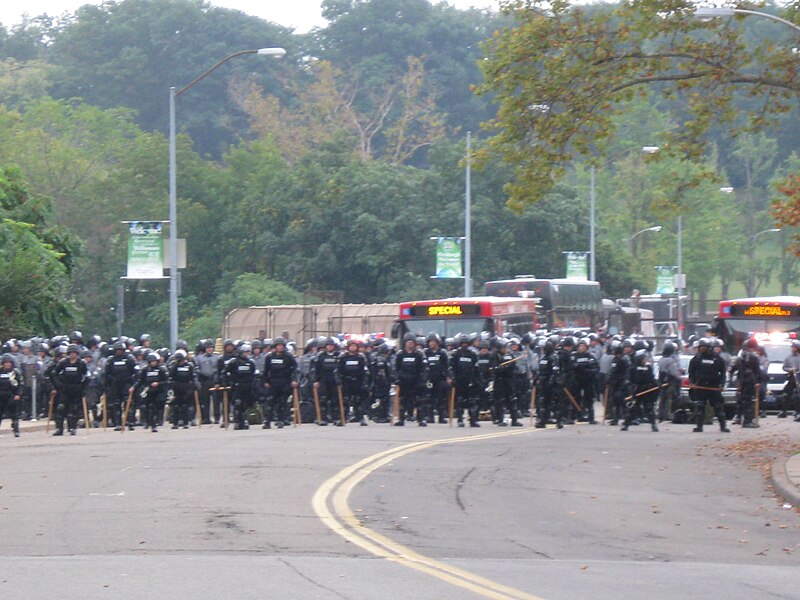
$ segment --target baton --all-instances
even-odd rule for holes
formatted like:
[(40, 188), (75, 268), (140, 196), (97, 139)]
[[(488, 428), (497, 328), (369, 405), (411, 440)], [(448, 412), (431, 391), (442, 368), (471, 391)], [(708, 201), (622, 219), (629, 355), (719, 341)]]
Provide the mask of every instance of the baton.
[(392, 408), (391, 413), (391, 423), (392, 425), (399, 420), (399, 409), (401, 388), (398, 383), (395, 387), (395, 397)]
[(300, 407), (298, 389), (293, 386), (293, 401), (294, 417), (293, 422), (295, 428), (301, 423), (300, 416)]
[(124, 407), (124, 411), (122, 417), (122, 421), (121, 432), (125, 432), (127, 420), (133, 397), (134, 392), (133, 388), (130, 392), (127, 400)]
[(610, 384), (605, 386), (603, 404), (604, 413), (603, 418), (603, 425), (606, 425), (606, 421), (608, 417), (608, 403), (610, 387)]
[(703, 386), (692, 384), (691, 383), (688, 387), (691, 389), (696, 389), (710, 391), (723, 392), (724, 388), (715, 387)]
[(194, 395), (196, 415), (196, 421), (198, 429), (201, 428), (202, 420), (202, 416), (200, 404), (199, 399), (199, 394), (198, 390), (194, 390)]
[(105, 392), (100, 399), (102, 399), (103, 421), (103, 429), (105, 432), (107, 428), (108, 418), (108, 411), (107, 396)]
[(317, 424), (320, 425), (322, 424), (322, 420), (320, 403), (318, 391), (318, 388), (312, 385), (313, 395), (317, 420)]
[(760, 392), (761, 384), (759, 383), (755, 385), (755, 422), (757, 427), (760, 427)]
[(501, 367), (515, 362), (521, 359), (527, 357), (525, 356), (527, 355), (523, 354), (513, 359), (509, 360), (508, 360), (495, 366), (495, 368)]
[(89, 416), (88, 405), (86, 396), (83, 396), (82, 399), (83, 408), (85, 425), (85, 429), (87, 430), (87, 435), (90, 427)]
[(625, 401), (628, 401), (637, 398), (641, 396), (646, 395), (659, 390), (666, 386), (668, 384), (663, 384), (638, 393), (624, 398)]
[(566, 394), (576, 410), (579, 414), (581, 412), (581, 408), (572, 394), (569, 389), (565, 386), (563, 386), (563, 389), (565, 393)]
[(453, 421), (455, 398), (455, 388), (456, 387), (452, 386), (450, 391), (448, 407), (449, 419), (449, 426), (453, 428)]
[(46, 427), (46, 433), (49, 433), (50, 423), (53, 417), (55, 399), (57, 394), (57, 390), (53, 389), (50, 394), (47, 420)]
[(229, 408), (228, 387), (223, 388), (223, 416), (222, 414), (223, 422), (223, 427), (227, 430), (229, 423)]
[(341, 425), (344, 426), (346, 425), (346, 417), (344, 407), (343, 399), (342, 386), (338, 384), (337, 388), (340, 412)]
[(532, 426), (534, 423), (534, 416), (536, 400), (537, 390), (535, 383), (532, 386), (531, 394), (530, 411), (530, 425)]

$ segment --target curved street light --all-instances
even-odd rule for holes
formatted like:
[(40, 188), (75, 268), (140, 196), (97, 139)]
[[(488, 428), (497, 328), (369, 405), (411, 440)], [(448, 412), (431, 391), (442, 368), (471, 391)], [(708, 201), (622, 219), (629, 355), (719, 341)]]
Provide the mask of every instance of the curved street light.
[(715, 18), (722, 17), (740, 15), (747, 15), (758, 16), (774, 20), (790, 27), (800, 32), (800, 26), (780, 17), (764, 12), (731, 7), (696, 7), (694, 14), (695, 17), (708, 20)]
[(632, 236), (625, 241), (631, 242), (638, 236), (646, 232), (659, 232), (662, 230), (662, 226), (658, 225), (660, 226), (655, 226), (643, 229), (637, 232)]
[(751, 243), (755, 243), (758, 237), (764, 234), (769, 233), (777, 233), (783, 230), (780, 228), (770, 228), (765, 230), (764, 230), (757, 233), (751, 236)]
[(175, 98), (183, 93), (228, 61), (239, 56), (250, 54), (275, 57), (279, 58), (285, 56), (286, 50), (282, 48), (262, 48), (236, 52), (225, 57), (193, 80), (185, 86), (176, 91), (174, 86), (169, 88), (169, 212), (170, 234), (169, 240), (170, 256), (169, 318), (170, 324), (170, 350), (175, 351), (178, 338), (178, 287), (177, 246), (177, 203), (176, 180), (176, 143), (175, 120)]

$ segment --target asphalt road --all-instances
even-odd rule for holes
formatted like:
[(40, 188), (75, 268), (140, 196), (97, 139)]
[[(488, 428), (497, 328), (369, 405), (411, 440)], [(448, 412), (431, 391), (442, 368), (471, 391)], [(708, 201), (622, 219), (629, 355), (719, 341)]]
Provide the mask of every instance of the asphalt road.
[[(689, 426), (666, 426), (656, 435), (643, 426), (624, 432), (605, 426), (574, 426), (561, 431), (524, 429), (497, 438), (484, 435), (501, 431), (493, 426), (465, 430), (444, 426), (392, 428), (387, 426), (320, 428), (311, 425), (267, 431), (225, 432), (214, 426), (199, 430), (119, 433), (95, 431), (75, 437), (53, 438), (36, 431), (14, 440), (5, 427), (0, 436), (0, 593), (9, 598), (154, 598), (387, 599), (536, 598), (555, 599), (696, 598), (800, 598), (800, 515), (773, 496), (760, 472), (727, 446), (755, 439), (800, 441), (800, 425), (770, 418), (760, 430), (692, 434)], [(383, 463), (376, 459), (331, 480), (342, 469), (383, 451)], [(444, 445), (430, 443), (445, 438), (469, 438)], [(399, 454), (391, 450), (414, 442)]]

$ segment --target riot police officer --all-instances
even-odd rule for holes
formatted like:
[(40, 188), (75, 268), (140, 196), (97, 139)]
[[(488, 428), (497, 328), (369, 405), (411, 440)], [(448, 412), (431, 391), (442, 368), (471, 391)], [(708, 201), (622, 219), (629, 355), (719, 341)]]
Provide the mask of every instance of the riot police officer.
[(427, 426), (425, 416), (424, 395), (419, 394), (426, 378), (426, 370), (425, 357), (421, 350), (417, 349), (417, 340), (413, 334), (407, 333), (404, 337), (404, 348), (398, 352), (395, 358), (396, 374), (396, 382), (400, 387), (400, 395), (399, 400), (400, 414), (395, 426), (403, 426), (406, 419), (414, 414), (416, 408), (418, 425), (423, 427)]
[(80, 347), (74, 344), (67, 347), (67, 357), (62, 359), (54, 369), (53, 380), (58, 393), (55, 413), (56, 425), (55, 436), (63, 435), (65, 418), (70, 435), (75, 435), (79, 416), (79, 408), (83, 399), (84, 387), (88, 370), (85, 362), (79, 359)]
[[(105, 380), (107, 400), (107, 405), (109, 409), (112, 422), (118, 432), (121, 428), (122, 415), (130, 388), (134, 383), (136, 369), (135, 360), (127, 353), (123, 342), (118, 341), (113, 344), (113, 356), (105, 363)], [(132, 429), (132, 419), (129, 423)]]
[(538, 398), (536, 428), (544, 428), (550, 419), (554, 418), (558, 429), (563, 429), (561, 392), (564, 382), (561, 373), (561, 359), (557, 351), (553, 339), (548, 339), (543, 346), (539, 361), (536, 381)]
[(427, 346), (424, 352), (427, 369), (427, 380), (426, 385), (429, 396), (427, 417), (429, 422), (434, 423), (434, 412), (438, 414), (439, 423), (447, 423), (446, 417), (449, 391), (451, 382), (448, 377), (449, 366), (447, 353), (441, 347), (441, 338), (436, 332), (430, 332), (426, 339)]
[(338, 346), (334, 338), (326, 338), (324, 345), (324, 350), (318, 354), (315, 364), (314, 377), (314, 387), (319, 393), (323, 411), (322, 420), (318, 425), (327, 425), (330, 421), (342, 427), (341, 419), (334, 417), (338, 412), (338, 386), (339, 382), (338, 367)]
[(800, 389), (798, 389), (798, 379), (800, 376), (800, 340), (794, 340), (791, 345), (791, 354), (785, 358), (782, 369), (788, 375), (786, 384), (782, 393), (782, 409), (778, 416), (784, 419), (787, 415), (787, 410), (793, 407), (795, 412), (794, 417), (795, 421), (800, 421)]
[(496, 352), (492, 369), (494, 382), (493, 389), (495, 400), (495, 421), (498, 426), (506, 426), (505, 417), (505, 412), (509, 411), (512, 426), (521, 426), (514, 388), (515, 357), (509, 349), (507, 340), (501, 338), (496, 341)]
[(366, 359), (364, 355), (358, 351), (359, 345), (355, 339), (348, 340), (346, 351), (340, 355), (337, 368), (341, 389), (345, 414), (340, 417), (346, 420), (348, 410), (352, 410), (354, 421), (358, 421), (362, 427), (367, 425), (363, 403), (363, 391), (367, 366)]
[[(627, 431), (633, 419), (634, 415), (641, 414), (651, 422), (652, 432), (658, 432), (654, 404), (658, 393), (653, 370), (648, 350), (641, 348), (634, 353), (634, 360), (629, 370), (628, 380), (630, 381), (632, 394), (631, 403), (621, 430)], [(640, 410), (636, 410), (638, 404)]]
[(14, 361), (10, 355), (6, 354), (2, 356), (0, 364), (0, 423), (2, 423), (3, 416), (7, 410), (11, 419), (13, 432), (15, 437), (19, 437), (20, 433), (19, 428), (19, 411), (23, 394), (23, 379), (21, 371), (14, 366)]
[(174, 397), (172, 403), (172, 428), (176, 429), (180, 427), (188, 428), (189, 422), (190, 407), (193, 405), (194, 395), (199, 388), (199, 383), (194, 364), (188, 360), (188, 356), (185, 350), (180, 349), (175, 352), (175, 357), (168, 370), (171, 387)]
[(478, 388), (484, 385), (478, 369), (478, 358), (474, 351), (470, 349), (469, 338), (464, 334), (459, 334), (455, 340), (458, 346), (450, 358), (450, 368), (451, 378), (456, 391), (455, 395), (456, 413), (459, 427), (464, 427), (464, 411), (467, 411), (471, 427), (480, 427), (478, 420), (479, 413), (477, 393)]
[(144, 419), (145, 427), (149, 426), (152, 432), (157, 432), (157, 427), (163, 414), (169, 379), (169, 375), (165, 367), (161, 364), (161, 360), (158, 354), (151, 352), (146, 356), (147, 366), (140, 370), (136, 386), (136, 391), (143, 400), (142, 409), (144, 413)]
[(695, 402), (696, 410), (695, 416), (696, 422), (695, 432), (702, 432), (705, 418), (705, 404), (710, 403), (718, 419), (721, 433), (730, 431), (726, 426), (726, 420), (721, 392), (726, 380), (726, 370), (724, 360), (717, 354), (712, 351), (710, 339), (704, 337), (699, 340), (698, 347), (699, 352), (689, 361), (688, 374), (692, 386), (693, 398)]
[(256, 376), (256, 365), (249, 356), (251, 349), (250, 344), (240, 344), (236, 356), (226, 363), (224, 380), (231, 388), (235, 426), (234, 430), (242, 430), (249, 429), (249, 424), (246, 418), (247, 410), (253, 405), (254, 391)]
[(613, 355), (608, 376), (608, 382), (610, 397), (610, 414), (605, 416), (606, 420), (610, 418), (610, 425), (616, 426), (624, 414), (625, 398), (628, 394), (630, 361), (625, 351), (625, 346), (620, 341), (614, 341), (610, 344)]
[(581, 339), (578, 344), (577, 349), (572, 358), (572, 368), (574, 375), (574, 383), (575, 397), (582, 410), (580, 418), (591, 424), (596, 424), (594, 409), (595, 395), (597, 387), (597, 377), (599, 366), (596, 357), (589, 349), (589, 343), (587, 339)]
[(658, 379), (659, 383), (662, 387), (660, 394), (660, 398), (658, 412), (658, 416), (661, 421), (670, 418), (671, 411), (673, 406), (677, 406), (680, 397), (681, 379), (683, 371), (680, 365), (680, 361), (675, 352), (677, 348), (673, 343), (668, 341), (664, 345), (660, 359), (659, 357), (658, 366), (659, 374)]
[[(267, 392), (267, 405), (264, 411), (264, 420), (262, 428), (267, 429), (271, 428), (271, 423), (274, 419), (278, 428), (283, 428), (287, 415), (288, 398), (292, 395), (294, 389), (298, 387), (297, 376), (297, 362), (294, 356), (286, 351), (286, 342), (284, 338), (278, 337), (272, 341), (273, 350), (266, 355), (262, 376), (263, 387)], [(299, 419), (299, 414), (295, 417)]]
[(748, 339), (743, 345), (742, 351), (733, 363), (730, 369), (731, 375), (737, 374), (737, 415), (744, 428), (756, 428), (754, 421), (754, 401), (756, 390), (755, 386), (759, 381), (761, 368), (759, 359), (754, 350), (758, 343), (752, 339)]

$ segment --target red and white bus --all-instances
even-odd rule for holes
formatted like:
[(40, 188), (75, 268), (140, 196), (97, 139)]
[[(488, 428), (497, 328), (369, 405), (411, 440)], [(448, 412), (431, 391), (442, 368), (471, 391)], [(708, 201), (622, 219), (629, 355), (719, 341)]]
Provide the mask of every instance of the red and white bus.
[(756, 336), (760, 339), (783, 339), (800, 337), (800, 296), (777, 296), (739, 299), (720, 301), (719, 315), (714, 320), (713, 328), (719, 338), (723, 340), (728, 351), (733, 353), (738, 351), (746, 339)]
[(393, 332), (400, 340), (408, 331), (417, 336), (425, 336), (432, 332), (438, 333), (443, 339), (462, 333), (466, 334), (487, 331), (495, 335), (501, 335), (509, 332), (522, 335), (538, 328), (537, 313), (537, 305), (534, 299), (489, 297), (475, 297), (471, 298), (453, 298), (400, 303), (398, 324)]

